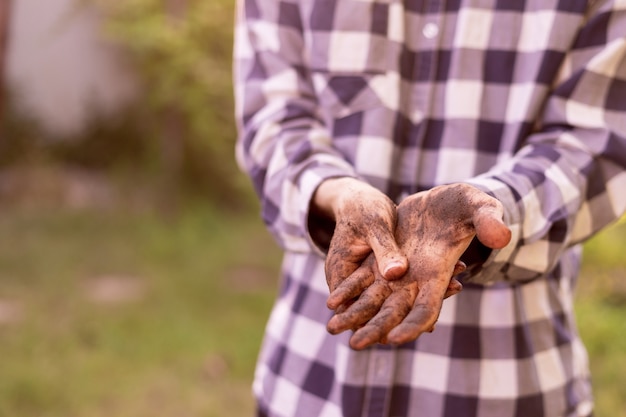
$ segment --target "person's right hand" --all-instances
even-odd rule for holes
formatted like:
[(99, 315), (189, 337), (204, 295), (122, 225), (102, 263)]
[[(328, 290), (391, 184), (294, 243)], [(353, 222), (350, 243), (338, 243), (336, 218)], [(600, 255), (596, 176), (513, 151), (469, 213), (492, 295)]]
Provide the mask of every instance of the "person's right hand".
[(316, 206), (316, 210), (332, 218), (336, 223), (325, 264), (326, 277), (330, 292), (334, 291), (342, 282), (360, 267), (364, 260), (373, 254), (378, 271), (387, 279), (395, 279), (404, 275), (408, 267), (408, 262), (396, 243), (394, 233), (397, 221), (396, 206), (390, 198), (370, 185), (353, 178), (337, 178), (324, 181), (317, 189), (313, 201)]

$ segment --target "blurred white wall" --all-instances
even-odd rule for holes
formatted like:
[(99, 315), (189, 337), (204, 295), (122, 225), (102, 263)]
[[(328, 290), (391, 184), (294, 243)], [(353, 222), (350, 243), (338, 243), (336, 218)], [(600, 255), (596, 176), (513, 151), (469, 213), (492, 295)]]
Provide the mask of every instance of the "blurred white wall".
[(124, 62), (121, 52), (103, 39), (101, 32), (101, 22), (95, 10), (76, 6), (77, 0), (13, 0), (6, 73), (8, 85), (17, 93), (21, 110), (32, 113), (51, 134), (70, 135), (78, 133), (88, 118), (88, 112), (95, 109), (107, 113), (114, 112), (135, 97), (137, 90), (135, 77), (130, 69)]

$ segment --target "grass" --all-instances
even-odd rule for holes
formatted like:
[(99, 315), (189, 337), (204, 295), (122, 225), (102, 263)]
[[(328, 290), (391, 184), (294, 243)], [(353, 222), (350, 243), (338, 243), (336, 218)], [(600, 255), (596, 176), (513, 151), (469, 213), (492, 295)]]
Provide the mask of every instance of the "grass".
[(626, 384), (626, 304), (626, 259), (623, 254), (626, 247), (626, 222), (622, 221), (599, 234), (586, 243), (583, 267), (580, 279), (576, 306), (581, 335), (590, 354), (591, 369), (598, 416), (626, 417), (626, 399), (624, 395)]
[[(59, 211), (26, 213), (5, 211), (0, 221), (0, 300), (18, 310), (17, 316), (0, 326), (0, 416), (156, 416), (192, 415), (209, 417), (251, 415), (250, 378), (264, 323), (274, 292), (279, 252), (255, 221), (219, 218), (213, 214), (199, 211), (187, 213), (175, 221), (165, 221), (157, 216), (126, 213), (94, 213)], [(134, 290), (130, 299), (99, 285), (108, 282)]]
[[(22, 210), (3, 208), (0, 218), (0, 398), (0, 417), (199, 416), (203, 417), (250, 416), (253, 409), (250, 382), (262, 332), (276, 288), (280, 252), (255, 216), (227, 216), (204, 207), (186, 208), (180, 217), (168, 220), (151, 213), (114, 211), (98, 212), (52, 209)], [(626, 291), (622, 286), (626, 269), (623, 257), (624, 225), (598, 235), (589, 243), (577, 306), (582, 334), (590, 350), (599, 416), (626, 417), (626, 401), (622, 392), (626, 382), (626, 322)]]

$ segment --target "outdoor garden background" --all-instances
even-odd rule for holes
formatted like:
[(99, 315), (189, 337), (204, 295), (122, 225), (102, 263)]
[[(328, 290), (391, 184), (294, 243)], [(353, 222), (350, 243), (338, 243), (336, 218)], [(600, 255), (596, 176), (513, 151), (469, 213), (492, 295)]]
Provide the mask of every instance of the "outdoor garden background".
[[(4, 79), (0, 105), (0, 417), (182, 417), (246, 417), (252, 415), (251, 378), (263, 328), (277, 287), (280, 252), (263, 227), (249, 183), (235, 168), (231, 60), (233, 0), (46, 0), (48, 5), (61, 2), (63, 11), (50, 27), (32, 40), (41, 50), (25, 47), (24, 34), (44, 17), (41, 0), (0, 0), (0, 68)], [(618, 224), (587, 243), (576, 303), (582, 335), (589, 348), (599, 417), (626, 417), (626, 224)], [(71, 115), (72, 83), (52, 93), (50, 111), (61, 116), (48, 120), (32, 98), (34, 82), (19, 82), (21, 76), (37, 69), (34, 81), (45, 87), (59, 87), (58, 74), (39, 62), (47, 44), (86, 15), (107, 48), (114, 48), (117, 63), (127, 69), (122, 81), (128, 94), (114, 104), (83, 97), (79, 115), (65, 124), (63, 117)], [(103, 67), (80, 54), (70, 68), (83, 75)], [(113, 91), (113, 81), (102, 89), (104, 94)], [(44, 62), (54, 62), (56, 51)]]

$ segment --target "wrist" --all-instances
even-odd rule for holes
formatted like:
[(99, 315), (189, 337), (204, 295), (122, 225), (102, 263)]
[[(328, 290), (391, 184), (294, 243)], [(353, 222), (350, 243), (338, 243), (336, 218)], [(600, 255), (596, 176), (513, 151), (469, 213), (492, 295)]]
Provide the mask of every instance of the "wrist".
[(370, 187), (365, 183), (352, 177), (339, 177), (335, 178), (330, 178), (325, 180), (319, 185), (314, 194), (311, 203), (311, 211), (315, 214), (335, 221), (337, 216), (342, 199), (356, 190), (365, 186)]

